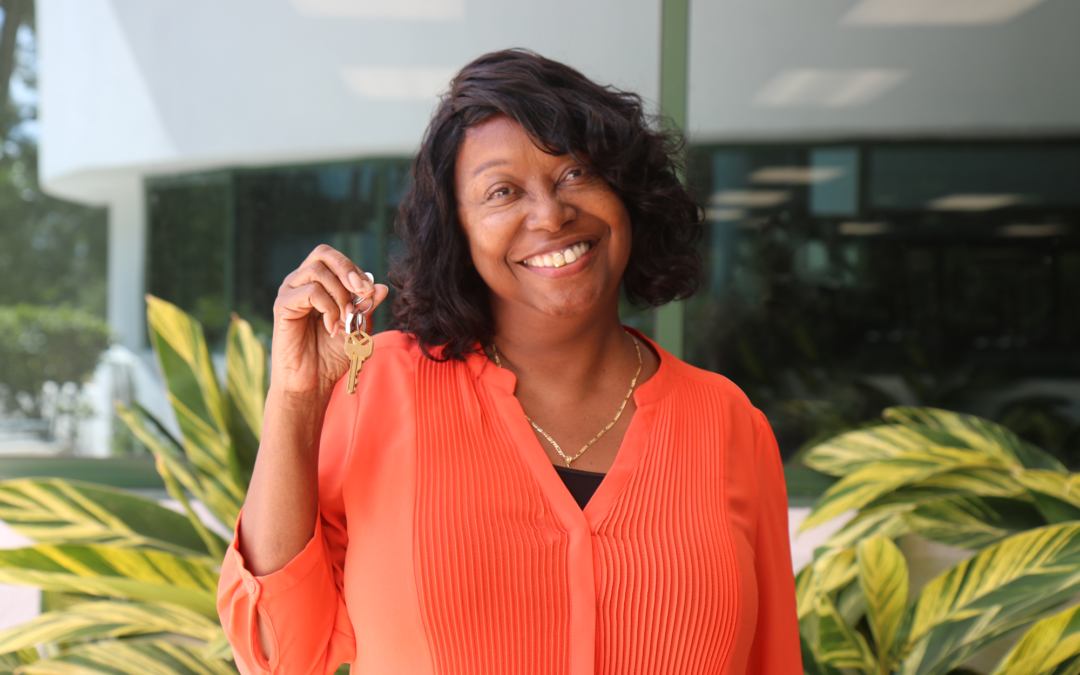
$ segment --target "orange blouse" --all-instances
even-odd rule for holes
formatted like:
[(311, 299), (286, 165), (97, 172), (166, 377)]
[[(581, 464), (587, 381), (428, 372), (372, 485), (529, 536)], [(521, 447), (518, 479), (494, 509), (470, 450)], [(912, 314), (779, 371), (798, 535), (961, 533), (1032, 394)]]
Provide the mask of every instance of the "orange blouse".
[[(218, 610), (241, 673), (325, 674), (350, 661), (356, 674), (530, 675), (798, 675), (802, 674), (783, 472), (774, 437), (764, 416), (724, 377), (689, 366), (653, 345), (661, 360), (658, 372), (633, 393), (637, 408), (612, 467), (583, 512), (566, 489), (532, 431), (514, 394), (516, 377), (475, 353), (465, 362), (436, 362), (423, 357), (412, 336), (390, 331), (377, 336), (375, 355), (364, 366), (356, 395), (348, 395), (340, 382), (329, 405), (319, 453), (320, 511), (312, 541), (285, 568), (261, 578), (249, 573), (234, 541), (221, 570)], [(263, 656), (253, 633), (256, 611), (271, 629), (272, 650)]]

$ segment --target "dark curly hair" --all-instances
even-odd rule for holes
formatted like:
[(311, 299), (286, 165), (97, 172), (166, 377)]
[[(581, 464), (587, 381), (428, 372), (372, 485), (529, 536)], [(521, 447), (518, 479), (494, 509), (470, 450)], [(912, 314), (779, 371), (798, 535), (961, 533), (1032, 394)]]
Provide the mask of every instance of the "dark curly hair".
[[(396, 327), (416, 336), (426, 356), (441, 359), (462, 359), (479, 344), (487, 346), (495, 336), (487, 286), (472, 264), (468, 244), (458, 219), (454, 183), (455, 161), (467, 129), (502, 113), (520, 124), (543, 151), (556, 155), (584, 156), (623, 201), (631, 222), (631, 253), (622, 284), (627, 300), (640, 307), (653, 307), (691, 296), (701, 285), (701, 259), (696, 245), (701, 234), (701, 211), (678, 179), (681, 137), (655, 128), (638, 95), (598, 85), (574, 69), (525, 50), (512, 49), (485, 54), (464, 67), (451, 82), (428, 127), (411, 169), (411, 183), (401, 203), (396, 228), (404, 250), (393, 262), (388, 281), (398, 290), (393, 309)], [(438, 356), (428, 349), (445, 344)]]

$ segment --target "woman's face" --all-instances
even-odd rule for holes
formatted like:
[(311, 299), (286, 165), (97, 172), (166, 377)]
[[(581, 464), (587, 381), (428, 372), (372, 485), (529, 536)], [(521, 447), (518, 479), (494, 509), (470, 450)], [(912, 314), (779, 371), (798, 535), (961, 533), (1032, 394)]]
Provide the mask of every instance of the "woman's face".
[(631, 230), (627, 209), (611, 187), (587, 165), (569, 156), (553, 156), (540, 150), (517, 122), (501, 115), (468, 129), (458, 154), (455, 171), (455, 188), (459, 219), (466, 235), (475, 267), (491, 291), (494, 311), (528, 308), (545, 315), (559, 317), (594, 315), (608, 306), (617, 306), (620, 282), (630, 254)]

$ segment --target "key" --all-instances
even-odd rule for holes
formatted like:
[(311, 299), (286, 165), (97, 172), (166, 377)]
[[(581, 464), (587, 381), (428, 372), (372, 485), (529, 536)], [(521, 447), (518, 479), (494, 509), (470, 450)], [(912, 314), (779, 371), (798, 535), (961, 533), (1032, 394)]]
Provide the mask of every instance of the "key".
[(356, 331), (347, 335), (345, 342), (345, 354), (349, 357), (350, 361), (347, 384), (347, 390), (348, 394), (355, 394), (358, 376), (364, 363), (373, 353), (374, 343), (372, 337), (361, 330), (357, 329)]

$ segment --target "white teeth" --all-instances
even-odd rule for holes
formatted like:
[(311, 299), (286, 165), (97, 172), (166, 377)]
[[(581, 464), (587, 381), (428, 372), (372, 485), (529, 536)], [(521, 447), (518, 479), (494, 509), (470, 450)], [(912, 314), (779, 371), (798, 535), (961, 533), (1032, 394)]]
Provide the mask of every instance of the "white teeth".
[(543, 267), (556, 267), (554, 256), (561, 254), (565, 264), (569, 264), (581, 258), (592, 246), (587, 242), (580, 242), (561, 251), (555, 251), (531, 257), (523, 262), (526, 266)]

